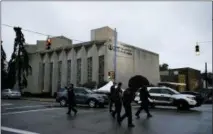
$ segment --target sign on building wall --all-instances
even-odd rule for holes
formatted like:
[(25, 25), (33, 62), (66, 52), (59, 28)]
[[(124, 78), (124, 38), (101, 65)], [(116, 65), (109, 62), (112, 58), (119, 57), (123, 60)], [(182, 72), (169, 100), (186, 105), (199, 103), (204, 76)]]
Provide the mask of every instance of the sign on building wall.
[(126, 47), (122, 46), (116, 46), (116, 49), (114, 45), (110, 44), (109, 43), (108, 48), (109, 50), (118, 52), (129, 55), (132, 55), (132, 50)]
[(109, 71), (108, 73), (108, 77), (110, 80), (114, 80), (115, 76), (115, 75), (114, 71)]

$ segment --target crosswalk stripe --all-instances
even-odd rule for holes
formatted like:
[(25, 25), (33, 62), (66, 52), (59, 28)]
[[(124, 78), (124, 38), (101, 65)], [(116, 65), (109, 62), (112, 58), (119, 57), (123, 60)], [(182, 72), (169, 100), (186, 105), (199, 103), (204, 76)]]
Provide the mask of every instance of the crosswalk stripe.
[[(36, 107), (34, 108), (39, 107), (45, 107), (45, 105), (31, 105), (27, 106), (22, 106), (16, 107), (4, 108), (8, 110), (15, 109), (27, 108), (31, 108)], [(47, 106), (47, 105), (46, 104), (46, 106)]]
[(0, 105), (3, 106), (9, 106), (14, 104), (8, 103), (4, 103)]
[(24, 113), (33, 112), (46, 111), (50, 110), (61, 109), (59, 108), (44, 108), (46, 109), (42, 109), (30, 110), (25, 111), (11, 112), (3, 113), (0, 115), (7, 115), (20, 114)]
[(31, 132), (24, 130), (23, 130), (12, 128), (1, 126), (1, 130), (15, 133), (20, 134), (38, 134), (40, 133)]

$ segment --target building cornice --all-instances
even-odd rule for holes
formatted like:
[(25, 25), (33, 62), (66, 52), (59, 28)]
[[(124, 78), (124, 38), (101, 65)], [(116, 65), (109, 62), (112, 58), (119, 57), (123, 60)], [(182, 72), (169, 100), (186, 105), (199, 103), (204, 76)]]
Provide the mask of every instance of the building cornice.
[(65, 50), (63, 51), (68, 51), (72, 49), (77, 49), (81, 47), (89, 47), (93, 45), (102, 45), (106, 42), (108, 41), (106, 40), (102, 40), (98, 41), (90, 41), (76, 44), (63, 46), (52, 48), (49, 50), (39, 50), (35, 52), (31, 53), (28, 54), (34, 54), (39, 53), (41, 54), (50, 53), (62, 51)]

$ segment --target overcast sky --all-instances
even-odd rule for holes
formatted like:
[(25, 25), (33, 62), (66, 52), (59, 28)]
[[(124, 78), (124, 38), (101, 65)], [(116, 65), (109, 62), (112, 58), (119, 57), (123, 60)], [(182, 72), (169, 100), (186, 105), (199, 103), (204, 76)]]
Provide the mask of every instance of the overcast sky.
[[(212, 41), (212, 2), (141, 2), (63, 2), (26, 2), (7, 2), (3, 1), (1, 6), (2, 8), (2, 23), (14, 26), (19, 26), (25, 29), (32, 30), (51, 35), (63, 35), (69, 38), (85, 41), (90, 41), (90, 30), (101, 27), (106, 26), (117, 29), (118, 33), (118, 40), (130, 44), (158, 53), (160, 56), (160, 63), (168, 63), (170, 68), (190, 67), (204, 71), (204, 62), (208, 62), (208, 70), (212, 72), (212, 43), (206, 43), (200, 44), (201, 56), (195, 56), (195, 47), (196, 41)], [(7, 54), (7, 58), (9, 61), (13, 48), (15, 34), (12, 28), (2, 26), (2, 34), (3, 46)], [(47, 37), (26, 32), (23, 31), (27, 43), (35, 44), (37, 40), (42, 40), (47, 38)]]

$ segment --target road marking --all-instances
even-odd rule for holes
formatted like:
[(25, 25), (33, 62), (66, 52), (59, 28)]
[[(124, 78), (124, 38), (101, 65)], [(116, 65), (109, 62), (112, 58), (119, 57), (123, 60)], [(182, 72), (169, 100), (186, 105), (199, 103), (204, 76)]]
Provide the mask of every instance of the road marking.
[(46, 111), (51, 110), (60, 109), (62, 108), (45, 108), (47, 109), (43, 109), (29, 110), (25, 111), (11, 112), (3, 113), (0, 115), (7, 115), (20, 114), (24, 113), (33, 112)]
[(1, 126), (1, 130), (15, 133), (22, 134), (38, 134), (40, 133), (31, 132), (23, 130), (11, 128), (7, 127)]
[(33, 105), (29, 106), (24, 106), (18, 107), (6, 108), (4, 108), (9, 110), (10, 109), (18, 109), (25, 108), (36, 107), (49, 106), (47, 105), (37, 105), (31, 106)]
[(3, 106), (9, 106), (14, 104), (8, 103), (4, 103), (0, 105)]

